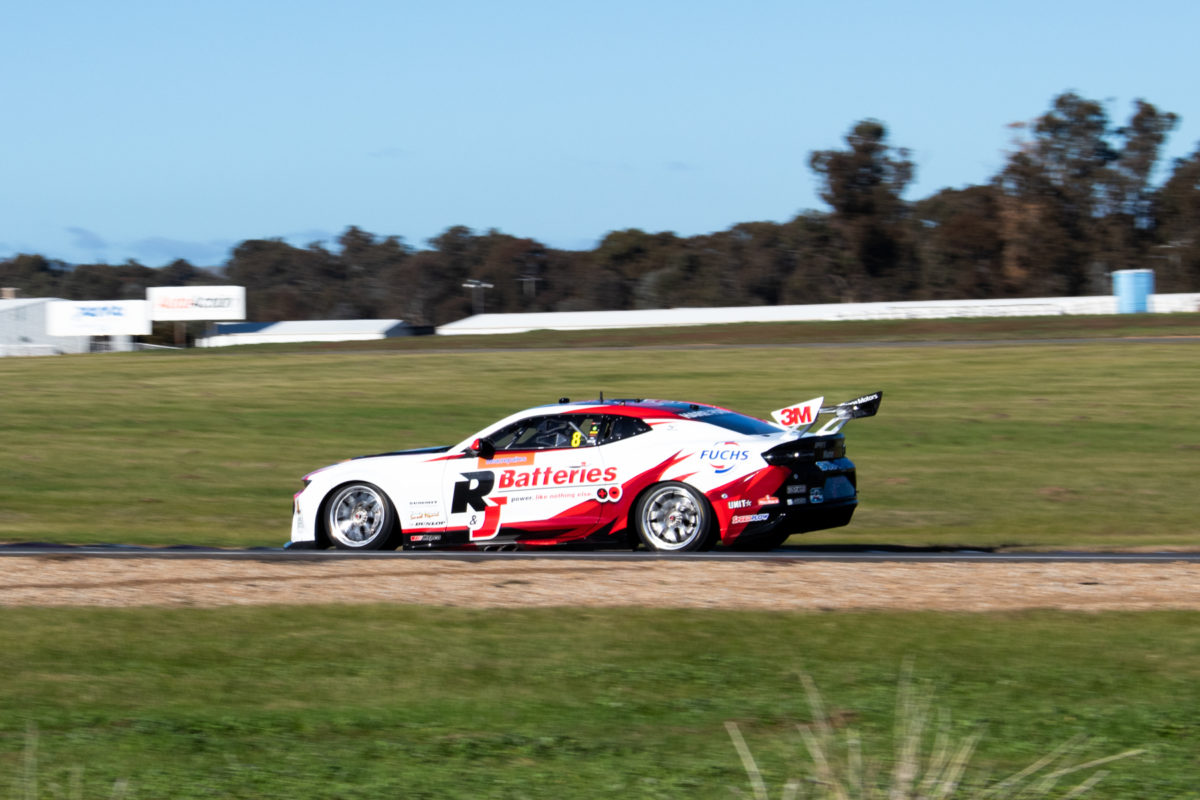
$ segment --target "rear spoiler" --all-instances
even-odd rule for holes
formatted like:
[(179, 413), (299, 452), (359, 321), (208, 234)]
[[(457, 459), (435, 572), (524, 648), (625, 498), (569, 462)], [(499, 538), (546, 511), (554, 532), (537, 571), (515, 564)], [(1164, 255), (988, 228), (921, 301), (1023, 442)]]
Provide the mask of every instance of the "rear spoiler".
[(833, 418), (817, 431), (815, 435), (837, 434), (849, 419), (870, 417), (876, 415), (882, 399), (882, 391), (877, 391), (830, 407), (823, 406), (824, 397), (819, 397), (771, 412), (772, 416), (779, 425), (800, 434), (804, 434), (815, 424), (820, 414), (832, 414)]

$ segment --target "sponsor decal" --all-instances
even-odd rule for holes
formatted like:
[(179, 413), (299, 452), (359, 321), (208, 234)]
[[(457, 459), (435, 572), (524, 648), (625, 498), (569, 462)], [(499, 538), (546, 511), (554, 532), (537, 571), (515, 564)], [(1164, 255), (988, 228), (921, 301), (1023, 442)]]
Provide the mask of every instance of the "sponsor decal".
[(227, 297), (160, 297), (155, 303), (156, 308), (172, 310), (201, 309), (226, 309), (232, 307), (233, 298)]
[(160, 320), (245, 319), (245, 288), (241, 286), (175, 286), (171, 287), (147, 287), (146, 294), (151, 319)]
[(787, 428), (794, 429), (808, 428), (814, 423), (821, 410), (824, 398), (818, 397), (794, 405), (773, 411), (772, 416), (779, 424)]
[(871, 394), (862, 396), (841, 405), (859, 405), (874, 401), (880, 398), (881, 394), (879, 391)]
[(499, 455), (492, 459), (479, 459), (478, 464), (479, 468), (492, 467), (521, 466), (533, 465), (534, 461), (534, 454), (514, 454), (512, 455)]
[(76, 308), (76, 318), (90, 318), (123, 317), (125, 314), (125, 310), (122, 306), (116, 305), (102, 305), (98, 306), (80, 306)]
[(731, 522), (734, 524), (743, 524), (766, 521), (769, 517), (769, 514), (764, 512), (755, 514), (733, 516)]
[(55, 300), (47, 303), (45, 322), (47, 334), (54, 336), (98, 335), (145, 335), (150, 329), (149, 307), (146, 301), (65, 301)]
[(804, 494), (808, 491), (806, 485), (802, 484), (795, 485), (790, 485), (785, 488), (788, 495), (799, 494)]
[(814, 504), (822, 503), (824, 499), (823, 490), (819, 487), (813, 487), (809, 493), (809, 501)]
[(413, 543), (424, 542), (439, 542), (443, 538), (441, 534), (415, 534), (409, 536), (409, 541)]
[(602, 502), (615, 502), (619, 500), (622, 495), (622, 489), (618, 486), (600, 487), (596, 493), (598, 499)]
[[(475, 541), (493, 538), (499, 533), (501, 512), (507, 501), (508, 497), (486, 498), (495, 486), (495, 475), (490, 472), (469, 472), (461, 474), (465, 480), (455, 482), (451, 506), (451, 514), (469, 513), (467, 524), (470, 540)], [(436, 524), (431, 522), (416, 523), (417, 527)]]
[(468, 521), (469, 537), (471, 541), (487, 540), (495, 537), (499, 533), (501, 512), (507, 501), (506, 497), (493, 498), (493, 505), (488, 505), (483, 515), (471, 514)]
[(684, 412), (679, 414), (679, 416), (688, 419), (696, 419), (720, 414), (722, 412), (717, 409), (699, 409), (699, 410)]
[(609, 483), (617, 481), (617, 468), (581, 467), (566, 469), (557, 469), (550, 467), (540, 467), (530, 470), (503, 469), (499, 473), (498, 488), (502, 490), (557, 486), (568, 486), (586, 484)]
[(780, 420), (783, 425), (787, 427), (794, 427), (804, 424), (811, 424), (815, 418), (815, 414), (813, 405), (804, 405), (796, 406), (785, 408), (780, 411)]
[(716, 442), (712, 448), (702, 450), (697, 457), (701, 460), (707, 461), (712, 469), (718, 474), (727, 473), (742, 462), (749, 460), (751, 451), (744, 449), (740, 449), (737, 442)]
[(787, 501), (787, 506), (803, 505), (807, 503), (807, 498), (803, 497), (790, 497)]
[(780, 501), (778, 497), (767, 495), (757, 500), (757, 506), (765, 506), (776, 505), (780, 503)]
[(495, 486), (495, 474), (489, 471), (461, 473), (464, 480), (455, 482), (451, 505), (451, 514), (457, 514), (465, 512), (468, 507), (475, 511), (483, 511), (488, 507), (485, 498)]
[(738, 509), (750, 507), (752, 504), (751, 500), (746, 499), (729, 501), (727, 506), (731, 509)]

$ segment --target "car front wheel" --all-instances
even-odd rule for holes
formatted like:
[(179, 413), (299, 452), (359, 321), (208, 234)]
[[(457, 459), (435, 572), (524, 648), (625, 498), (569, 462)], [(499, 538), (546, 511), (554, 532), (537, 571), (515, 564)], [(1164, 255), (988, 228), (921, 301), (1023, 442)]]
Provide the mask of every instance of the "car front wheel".
[(369, 483), (353, 483), (339, 487), (330, 497), (325, 507), (324, 521), (330, 542), (338, 549), (355, 550), (395, 549), (396, 515), (392, 503), (380, 489)]
[(707, 550), (713, 546), (715, 535), (715, 527), (708, 500), (696, 490), (686, 484), (671, 482), (655, 485), (639, 498), (635, 508), (635, 525), (639, 538), (650, 550), (680, 552)]

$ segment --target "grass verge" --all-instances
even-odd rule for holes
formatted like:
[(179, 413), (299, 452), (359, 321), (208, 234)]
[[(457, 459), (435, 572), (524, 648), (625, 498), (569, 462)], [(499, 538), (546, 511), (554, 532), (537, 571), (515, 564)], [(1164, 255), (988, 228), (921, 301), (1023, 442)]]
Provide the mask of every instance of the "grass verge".
[(0, 360), (0, 541), (278, 546), (288, 537), (292, 494), (307, 471), (355, 455), (458, 441), (504, 414), (562, 397), (649, 396), (712, 402), (759, 414), (816, 394), (842, 400), (881, 387), (886, 393), (880, 416), (847, 426), (850, 455), (858, 464), (862, 504), (851, 526), (795, 540), (807, 543), (937, 545), (1047, 549), (1194, 548), (1197, 538), (1192, 487), (1200, 483), (1200, 420), (1191, 408), (1200, 388), (1194, 344), (1156, 343), (1005, 344), (998, 346), (664, 349), (564, 351), (301, 353), (275, 352), (148, 354)]
[(747, 780), (724, 723), (736, 723), (769, 786), (780, 786), (799, 772), (797, 726), (817, 719), (799, 675), (808, 673), (832, 702), (825, 715), (833, 729), (855, 728), (866, 752), (889, 751), (898, 677), (907, 658), (934, 687), (954, 738), (982, 731), (969, 775), (1012, 775), (1076, 735), (1089, 737), (1081, 761), (1144, 747), (1145, 755), (1116, 764), (1090, 797), (1189, 797), (1200, 769), (1200, 733), (1193, 710), (1200, 706), (1200, 620), (1195, 613), (837, 614), (548, 609), (504, 611), (369, 606), (200, 610), (7, 610), (0, 618), (0, 793), (20, 779), (29, 724), (39, 727), (40, 786), (69, 786), (79, 768), (86, 797), (108, 796), (117, 781), (126, 780), (128, 797), (439, 797), (559, 798), (609, 796), (726, 798)]

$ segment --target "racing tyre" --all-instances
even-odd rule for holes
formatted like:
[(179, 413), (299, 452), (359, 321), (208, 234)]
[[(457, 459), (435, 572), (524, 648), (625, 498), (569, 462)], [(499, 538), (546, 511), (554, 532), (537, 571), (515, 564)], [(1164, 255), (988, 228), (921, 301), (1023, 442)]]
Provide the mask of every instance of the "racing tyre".
[(397, 542), (396, 514), (390, 499), (377, 487), (367, 482), (347, 484), (336, 489), (325, 504), (323, 518), (330, 543), (337, 549), (352, 550), (370, 550), (395, 549)]
[(715, 535), (714, 518), (706, 498), (690, 486), (676, 481), (654, 485), (640, 497), (634, 509), (634, 524), (639, 537), (649, 550), (679, 552), (707, 550), (713, 546)]

